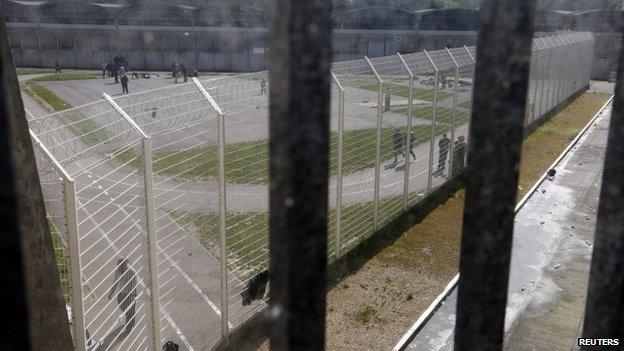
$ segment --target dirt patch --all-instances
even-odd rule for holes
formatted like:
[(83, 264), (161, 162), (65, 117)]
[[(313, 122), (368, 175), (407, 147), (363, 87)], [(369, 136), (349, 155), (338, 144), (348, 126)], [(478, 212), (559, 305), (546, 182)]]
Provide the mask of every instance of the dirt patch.
[[(453, 196), (364, 265), (357, 273), (350, 275), (328, 293), (327, 346), (328, 350), (390, 350), (403, 334), (457, 273), (459, 257), (460, 239), (464, 200), (464, 191), (460, 190)], [(519, 198), (525, 193), (609, 98), (608, 94), (585, 93), (573, 102), (529, 136), (524, 143), (519, 185)], [(370, 306), (374, 311), (365, 323), (359, 317), (359, 312)]]
[[(348, 351), (375, 350), (390, 350), (404, 333), (457, 273), (458, 265), (465, 190), (459, 190), (452, 196), (391, 244), (362, 266), (357, 272), (346, 277), (329, 291), (327, 297), (327, 349)], [(530, 135), (524, 142), (519, 184), (518, 200), (525, 193), (609, 98), (608, 94), (585, 93)], [(268, 350), (268, 340), (257, 349)]]

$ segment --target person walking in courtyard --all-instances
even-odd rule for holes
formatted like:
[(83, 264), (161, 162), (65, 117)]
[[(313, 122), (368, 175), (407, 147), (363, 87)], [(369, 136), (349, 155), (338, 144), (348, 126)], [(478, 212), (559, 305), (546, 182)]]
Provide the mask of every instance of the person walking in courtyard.
[(188, 78), (187, 77), (188, 73), (188, 69), (186, 65), (182, 62), (180, 65), (180, 70), (182, 74), (184, 82), (187, 82)]
[(119, 258), (117, 262), (117, 267), (114, 276), (114, 283), (108, 295), (110, 301), (117, 292), (116, 299), (118, 306), (125, 316), (125, 328), (126, 336), (133, 328), (135, 323), (137, 288), (137, 279), (136, 274), (132, 268), (129, 265), (128, 259), (124, 258)]
[(416, 143), (416, 139), (413, 131), (409, 133), (410, 138), (409, 143), (407, 142), (407, 138), (408, 134), (406, 132), (405, 135), (405, 143), (406, 145), (409, 144), (409, 145), (408, 149), (410, 154), (414, 159), (415, 161), (416, 157), (415, 154), (413, 150)]
[(172, 65), (172, 75), (174, 79), (175, 84), (176, 83), (178, 82), (178, 78), (179, 68), (177, 64), (177, 63), (174, 62)]
[(55, 75), (58, 74), (62, 74), (61, 69), (61, 67), (59, 63), (57, 62), (59, 61), (55, 61), (54, 66), (55, 71)]
[[(126, 74), (125, 71), (122, 71), (120, 81), (121, 79), (122, 91), (123, 93), (127, 94), (129, 93), (128, 86), (129, 79)], [(123, 70), (123, 67), (122, 68)]]
[(398, 127), (393, 135), (393, 145), (394, 161), (395, 165), (398, 161), (398, 156), (402, 151), (404, 147), (404, 141), (405, 141), (403, 136)]
[(448, 138), (446, 132), (438, 142), (439, 150), (439, 157), (438, 161), (437, 170), (433, 174), (437, 176), (442, 176), (444, 173), (448, 156), (450, 150), (451, 140)]
[(392, 92), (390, 88), (388, 87), (386, 88), (385, 99), (385, 112), (390, 111), (391, 103), (391, 98)]
[(102, 72), (102, 78), (104, 79), (106, 78), (107, 64), (106, 62), (102, 62), (101, 68)]
[(258, 95), (266, 95), (267, 93), (267, 82), (265, 78), (261, 78), (260, 83), (260, 94)]

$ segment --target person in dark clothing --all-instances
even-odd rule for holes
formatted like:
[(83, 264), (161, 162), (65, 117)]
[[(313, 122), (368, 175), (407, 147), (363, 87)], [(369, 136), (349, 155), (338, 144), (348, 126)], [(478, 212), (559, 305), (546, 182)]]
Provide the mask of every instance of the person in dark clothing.
[(267, 82), (265, 78), (262, 78), (260, 82), (260, 94), (258, 95), (266, 95), (267, 93)]
[(128, 86), (128, 82), (129, 80), (127, 76), (124, 71), (124, 73), (122, 73), (121, 78), (120, 77), (122, 88), (122, 92), (127, 94), (129, 93)]
[[(416, 157), (415, 154), (413, 150), (415, 146), (416, 142), (416, 138), (414, 134), (414, 132), (410, 132), (410, 136), (409, 147), (408, 149), (410, 154), (414, 159), (415, 161)], [(406, 145), (407, 143), (407, 133), (405, 133)]]
[(390, 111), (391, 103), (391, 98), (392, 92), (390, 88), (389, 87), (386, 89), (385, 98), (385, 111)]
[(137, 293), (137, 279), (136, 274), (129, 264), (128, 260), (124, 258), (120, 258), (117, 262), (117, 268), (114, 275), (114, 283), (108, 295), (109, 300), (113, 298), (114, 295), (117, 291), (116, 300), (121, 311), (125, 313), (125, 332), (128, 333), (133, 329), (135, 322), (136, 301)]
[(437, 169), (434, 173), (434, 175), (439, 176), (443, 175), (444, 171), (445, 171), (446, 163), (450, 149), (451, 141), (444, 133), (442, 137), (438, 142), (439, 148), (439, 157), (438, 162)]
[(263, 270), (265, 271), (260, 272), (254, 276), (250, 279), (245, 290), (241, 293), (242, 301), (242, 305), (250, 305), (252, 301), (262, 299), (264, 296), (268, 282), (269, 282), (270, 274), (268, 270)]
[(57, 60), (54, 64), (55, 74), (55, 76), (58, 72), (58, 74), (62, 74), (61, 69), (61, 67)]
[(106, 62), (102, 62), (101, 68), (102, 70), (102, 78), (104, 79), (106, 78), (107, 64)]
[(465, 166), (465, 154), (466, 146), (465, 138), (461, 135), (454, 144), (453, 153), (453, 158), (452, 177), (458, 174), (462, 171)]
[(184, 82), (187, 82), (188, 78), (188, 69), (186, 65), (182, 62), (180, 65), (180, 70), (182, 74)]
[(172, 65), (172, 75), (174, 79), (175, 84), (176, 83), (178, 82), (178, 78), (179, 68), (177, 64), (177, 63), (174, 62)]
[(393, 135), (393, 147), (394, 159), (394, 163), (398, 163), (398, 155), (402, 153), (404, 146), (404, 137), (400, 131), (399, 129), (396, 129), (394, 134)]

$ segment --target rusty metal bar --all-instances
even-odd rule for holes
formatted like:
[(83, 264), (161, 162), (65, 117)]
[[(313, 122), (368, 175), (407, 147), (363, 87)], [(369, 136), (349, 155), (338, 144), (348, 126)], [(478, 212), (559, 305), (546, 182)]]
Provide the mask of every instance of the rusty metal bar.
[(504, 325), (512, 242), (514, 213), (520, 156), (523, 136), (523, 127), (528, 86), (535, 3), (530, 1), (483, 0), (481, 8), (481, 23), (474, 84), (474, 95), (466, 180), (466, 195), (462, 237), (455, 337), (455, 350), (501, 350), (503, 346)]
[(269, 213), (270, 296), (269, 317), (269, 336), (272, 350), (322, 350), (325, 346), (325, 328), (328, 197), (330, 111), (331, 15), (331, 0), (303, 1), (276, 0), (269, 4), (269, 25), (270, 129), (269, 152), (270, 158)]

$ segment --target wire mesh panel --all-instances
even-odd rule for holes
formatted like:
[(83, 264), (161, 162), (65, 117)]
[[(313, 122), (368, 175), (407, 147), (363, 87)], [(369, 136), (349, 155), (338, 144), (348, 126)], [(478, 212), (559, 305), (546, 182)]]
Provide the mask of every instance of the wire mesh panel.
[[(67, 224), (65, 214), (65, 194), (63, 184), (63, 177), (55, 165), (47, 158), (42, 150), (35, 146), (35, 155), (40, 182), (44, 200), (50, 231), (52, 237), (56, 263), (59, 274), (63, 296), (66, 304), (70, 307), (72, 298), (71, 289), (71, 283), (68, 238)], [(33, 141), (33, 145), (37, 145), (37, 141)]]
[(265, 273), (268, 269), (268, 175), (269, 171), (268, 156), (268, 78), (266, 72), (262, 72), (200, 81), (202, 85), (225, 114), (225, 169), (227, 188), (226, 228), (227, 232), (227, 253), (229, 320), (232, 326), (236, 327), (265, 307), (268, 296)]
[(217, 114), (205, 97), (193, 82), (116, 98), (115, 102), (145, 131), (150, 133), (153, 140), (152, 160), (154, 175), (155, 222), (157, 237), (157, 250), (161, 319), (161, 337), (165, 340), (176, 340), (187, 347), (200, 349), (214, 346), (221, 338), (220, 326), (222, 315), (220, 280), (220, 247), (218, 227), (218, 159)]
[(146, 238), (146, 217), (142, 143), (138, 142), (116, 151), (114, 156), (83, 173), (76, 176), (76, 189), (75, 196), (83, 287), (84, 320), (88, 336), (87, 344), (93, 344), (102, 349), (149, 349), (151, 345), (151, 308), (149, 296), (150, 271)]
[[(397, 216), (403, 209), (403, 198), (406, 162), (412, 162), (411, 149), (407, 146), (408, 120), (410, 113), (410, 75), (399, 55), (369, 59), (383, 82), (383, 95), (384, 99), (382, 112), (381, 151), (381, 157), (379, 209), (379, 225), (381, 226)], [(405, 157), (407, 150), (408, 158)]]
[(341, 89), (335, 83), (331, 85), (330, 125), (331, 131), (330, 138), (329, 170), (330, 174), (328, 204), (328, 261), (332, 262), (337, 259), (340, 254), (338, 251), (341, 243), (336, 241), (341, 239), (337, 232), (337, 217), (338, 213), (337, 209), (338, 183), (338, 167), (339, 157), (338, 152), (339, 134), (342, 128), (339, 124), (342, 121), (340, 115), (342, 110)]
[(332, 70), (345, 90), (345, 101), (343, 147), (343, 203), (341, 225), (341, 232), (342, 248), (346, 251), (355, 246), (374, 231), (373, 219), (374, 203), (374, 185), (376, 142), (376, 131), (379, 103), (380, 85), (373, 71), (365, 60), (352, 61), (332, 64)]
[(426, 194), (428, 188), (429, 172), (429, 163), (434, 161), (430, 157), (430, 143), (432, 128), (432, 120), (435, 108), (434, 101), (438, 96), (435, 88), (438, 81), (434, 66), (424, 53), (415, 53), (403, 55), (405, 62), (414, 75), (414, 86), (412, 96), (412, 124), (409, 149), (412, 160), (410, 168), (408, 205), (412, 205), (421, 200)]

